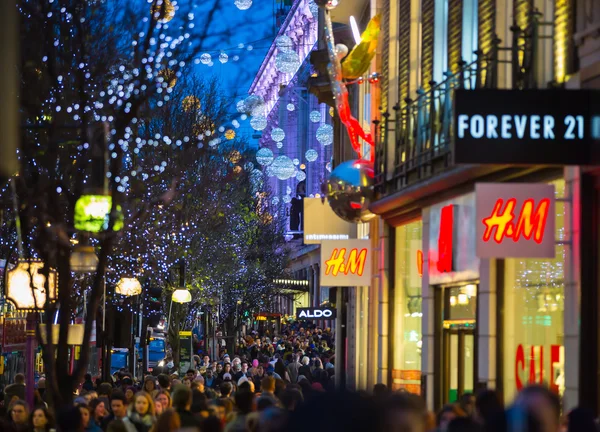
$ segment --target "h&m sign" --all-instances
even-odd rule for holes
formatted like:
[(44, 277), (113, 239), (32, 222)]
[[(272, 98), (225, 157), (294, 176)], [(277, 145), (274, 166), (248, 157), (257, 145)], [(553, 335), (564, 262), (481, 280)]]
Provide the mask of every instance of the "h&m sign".
[(297, 319), (332, 319), (336, 318), (336, 311), (334, 308), (324, 307), (311, 307), (307, 308), (297, 308), (297, 312), (296, 315)]
[(478, 258), (555, 258), (555, 190), (553, 185), (542, 183), (476, 183), (477, 254)]
[(369, 286), (371, 281), (371, 274), (372, 252), (370, 240), (328, 240), (321, 243), (321, 261), (320, 266), (321, 270), (320, 285), (330, 287), (357, 286)]
[(597, 164), (600, 160), (600, 92), (589, 90), (494, 90), (490, 89), (478, 90), (456, 89), (454, 101), (454, 147), (453, 152), (455, 163), (480, 164), (578, 165)]

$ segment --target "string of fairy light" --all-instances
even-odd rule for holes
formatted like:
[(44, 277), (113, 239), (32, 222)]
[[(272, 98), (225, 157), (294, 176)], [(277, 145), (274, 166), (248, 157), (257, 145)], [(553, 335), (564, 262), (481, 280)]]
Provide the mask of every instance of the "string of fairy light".
[[(236, 138), (235, 130), (248, 115), (244, 112), (220, 125), (207, 118), (199, 106), (193, 106), (195, 123), (192, 131), (169, 134), (158, 132), (148, 133), (148, 120), (142, 116), (132, 115), (127, 125), (121, 129), (116, 126), (116, 120), (131, 113), (140, 99), (148, 99), (151, 108), (161, 108), (173, 103), (180, 105), (183, 101), (173, 93), (178, 81), (183, 81), (185, 70), (202, 59), (181, 55), (193, 49), (195, 18), (194, 12), (184, 13), (175, 0), (150, 0), (147, 5), (136, 3), (133, 7), (144, 13), (143, 18), (133, 24), (132, 35), (123, 34), (120, 43), (129, 50), (100, 77), (96, 72), (97, 65), (77, 47), (65, 46), (65, 39), (57, 35), (49, 48), (39, 47), (42, 54), (31, 66), (33, 73), (53, 80), (48, 96), (43, 102), (35, 126), (68, 121), (76, 126), (90, 120), (110, 123), (108, 158), (122, 160), (122, 168), (118, 173), (109, 169), (106, 175), (110, 182), (115, 182), (117, 191), (127, 197), (133, 194), (134, 180), (141, 180), (148, 189), (136, 198), (148, 201), (169, 189), (171, 180), (167, 175), (173, 158), (168, 155), (186, 148), (209, 148), (216, 159), (221, 160), (223, 169), (215, 171), (215, 182), (229, 183), (248, 181), (244, 199), (236, 202), (222, 202), (232, 191), (228, 189), (210, 192), (206, 200), (222, 203), (228, 218), (228, 235), (225, 244), (214, 244), (200, 234), (206, 231), (205, 220), (210, 220), (212, 207), (199, 205), (185, 223), (177, 223), (167, 207), (152, 208), (146, 221), (135, 230), (125, 230), (122, 234), (123, 251), (111, 257), (107, 279), (112, 285), (124, 274), (150, 278), (158, 285), (166, 286), (168, 274), (181, 256), (181, 251), (193, 249), (209, 256), (219, 248), (239, 258), (239, 265), (229, 273), (213, 278), (205, 274), (191, 274), (188, 283), (202, 289), (202, 299), (217, 295), (230, 280), (249, 281), (245, 286), (238, 284), (230, 288), (231, 297), (220, 301), (224, 308), (232, 307), (239, 298), (256, 298), (260, 305), (266, 305), (266, 292), (272, 288), (272, 279), (282, 275), (271, 274), (269, 267), (280, 271), (275, 262), (283, 253), (273, 251), (269, 266), (250, 263), (245, 259), (248, 231), (255, 228), (256, 220), (235, 212), (236, 206), (247, 206), (246, 212), (254, 210), (264, 175), (248, 157), (232, 162), (228, 144)], [(73, 39), (78, 34), (80, 25), (94, 17), (55, 0), (44, 2), (45, 25), (52, 29), (58, 21)], [(80, 167), (89, 160), (90, 143), (84, 138), (69, 155), (74, 166)], [(197, 189), (204, 187), (205, 179), (194, 178), (191, 170), (181, 174), (180, 183), (189, 185), (189, 190), (177, 191), (185, 196), (194, 195)], [(112, 300), (118, 311), (127, 308), (135, 312), (135, 306), (116, 295)], [(111, 9), (105, 2), (84, 2), (82, 9), (90, 8)], [(125, 220), (129, 220), (138, 209), (126, 206), (123, 210)], [(65, 178), (65, 184), (57, 187), (56, 192), (61, 195), (71, 194)], [(65, 63), (57, 62), (51, 50), (59, 50)], [(3, 235), (0, 242), (6, 245), (15, 241), (12, 237)], [(82, 176), (84, 186), (91, 181), (87, 170)], [(10, 192), (6, 184), (0, 191), (5, 198)], [(22, 17), (28, 19), (28, 12), (21, 8)], [(147, 46), (141, 46), (151, 31)], [(174, 26), (169, 23), (174, 19), (178, 22)]]

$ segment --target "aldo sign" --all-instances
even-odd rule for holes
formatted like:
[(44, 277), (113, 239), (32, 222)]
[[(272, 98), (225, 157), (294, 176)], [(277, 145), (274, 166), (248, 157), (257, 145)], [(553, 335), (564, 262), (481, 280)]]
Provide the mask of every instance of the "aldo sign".
[(332, 319), (336, 318), (336, 311), (334, 308), (322, 307), (316, 307), (312, 308), (297, 308), (297, 319)]
[(487, 90), (467, 90), (457, 89), (455, 93), (454, 108), (454, 163), (499, 164), (566, 165), (588, 165), (600, 162), (600, 92), (589, 90)]
[(321, 242), (321, 261), (320, 265), (321, 271), (320, 284), (323, 286), (333, 287), (354, 286), (366, 286), (370, 285), (371, 279), (371, 264), (372, 260), (371, 251), (370, 240), (330, 240)]
[(477, 183), (476, 188), (476, 213), (477, 257), (482, 258), (554, 258), (555, 254), (555, 207), (554, 186), (542, 183)]

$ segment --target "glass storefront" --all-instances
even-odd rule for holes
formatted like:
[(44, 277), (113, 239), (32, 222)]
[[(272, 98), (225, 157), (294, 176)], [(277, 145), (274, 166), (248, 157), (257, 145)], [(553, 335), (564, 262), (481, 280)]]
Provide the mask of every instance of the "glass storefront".
[(398, 389), (402, 388), (414, 393), (420, 393), (422, 336), (421, 329), (422, 311), (421, 282), (423, 271), (422, 233), (422, 221), (416, 221), (395, 229), (395, 265), (394, 306), (395, 314), (394, 318), (393, 365), (393, 388)]
[[(514, 258), (505, 260), (504, 289), (503, 307), (504, 313), (503, 355), (504, 373), (503, 383), (505, 402), (511, 401), (519, 389), (531, 383), (543, 384), (562, 395), (564, 388), (564, 349), (563, 345), (564, 331), (564, 280), (563, 269), (565, 245), (556, 245), (556, 254), (554, 259), (524, 259)], [(564, 241), (564, 202), (556, 201), (556, 238)], [(564, 198), (565, 184), (563, 179), (551, 182), (555, 187), (556, 198)]]

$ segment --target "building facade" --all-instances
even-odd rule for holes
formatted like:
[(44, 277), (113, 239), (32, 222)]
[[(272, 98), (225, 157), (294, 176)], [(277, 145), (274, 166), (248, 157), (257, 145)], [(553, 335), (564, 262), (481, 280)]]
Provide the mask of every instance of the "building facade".
[[(573, 2), (559, 0), (548, 2), (509, 0), (380, 0), (376, 5), (382, 14), (381, 87), (381, 121), (378, 136), (376, 164), (376, 199), (370, 209), (380, 216), (378, 277), (379, 289), (372, 289), (372, 302), (384, 305), (376, 310), (380, 344), (373, 343), (372, 361), (382, 360), (375, 380), (422, 394), (433, 409), (480, 388), (497, 388), (508, 402), (527, 383), (544, 383), (563, 397), (566, 408), (581, 403), (586, 390), (583, 367), (590, 374), (598, 366), (583, 363), (580, 320), (585, 317), (580, 306), (581, 297), (598, 288), (582, 282), (581, 239), (586, 220), (582, 219), (582, 168), (538, 165), (512, 166), (504, 164), (464, 165), (454, 163), (454, 101), (457, 88), (481, 93), (487, 89), (574, 89), (595, 83), (594, 48), (597, 38), (591, 41), (590, 23), (575, 15)], [(551, 184), (556, 194), (555, 236), (555, 258), (477, 258), (476, 183), (505, 183)], [(578, 63), (575, 42), (580, 43)], [(455, 239), (451, 250), (445, 247)]]

